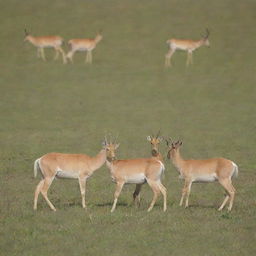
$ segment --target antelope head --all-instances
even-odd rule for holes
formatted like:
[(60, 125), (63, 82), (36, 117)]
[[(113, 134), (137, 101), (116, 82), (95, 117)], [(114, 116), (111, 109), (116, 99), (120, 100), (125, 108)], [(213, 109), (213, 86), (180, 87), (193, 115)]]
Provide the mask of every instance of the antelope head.
[(182, 141), (179, 140), (175, 142), (174, 143), (170, 137), (168, 141), (166, 138), (166, 141), (168, 148), (167, 158), (169, 159), (173, 157), (176, 153), (179, 148), (182, 144)]
[(116, 150), (119, 146), (121, 144), (117, 144), (116, 142), (117, 138), (116, 138), (113, 143), (111, 139), (110, 139), (108, 143), (108, 141), (106, 136), (105, 135), (105, 139), (102, 144), (103, 144), (103, 147), (106, 151), (107, 160), (110, 162), (114, 161), (116, 158)]
[(152, 135), (147, 136), (147, 140), (151, 143), (152, 149), (152, 156), (158, 156), (159, 152), (159, 145), (162, 141), (163, 139), (160, 135), (160, 129), (155, 137), (154, 135), (150, 136)]

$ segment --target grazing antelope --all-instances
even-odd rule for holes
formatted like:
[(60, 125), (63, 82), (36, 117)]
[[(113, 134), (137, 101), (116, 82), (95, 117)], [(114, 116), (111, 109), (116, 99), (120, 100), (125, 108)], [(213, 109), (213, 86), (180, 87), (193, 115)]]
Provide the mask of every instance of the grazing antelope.
[(28, 41), (36, 47), (37, 47), (37, 55), (40, 59), (40, 56), (45, 62), (46, 60), (44, 50), (44, 48), (54, 48), (56, 53), (55, 54), (54, 60), (57, 60), (59, 56), (59, 53), (61, 53), (63, 58), (63, 63), (65, 64), (67, 63), (65, 53), (61, 47), (64, 41), (60, 36), (47, 36), (35, 37), (29, 34), (25, 28), (25, 37), (24, 41)]
[(86, 182), (89, 177), (106, 162), (106, 149), (108, 146), (105, 142), (103, 148), (95, 157), (91, 157), (85, 154), (71, 154), (53, 153), (49, 153), (41, 157), (35, 161), (34, 166), (34, 176), (37, 177), (37, 171), (40, 170), (43, 178), (36, 187), (34, 197), (34, 210), (37, 210), (37, 206), (38, 196), (40, 192), (52, 210), (56, 212), (56, 209), (50, 201), (47, 196), (47, 192), (52, 182), (55, 177), (62, 178), (67, 178), (78, 179), (82, 198), (82, 204), (83, 208), (86, 208), (85, 200), (86, 186)]
[[(115, 143), (109, 142), (107, 149), (107, 160), (106, 162), (111, 174), (112, 180), (117, 183), (116, 190), (114, 194), (114, 202), (111, 211), (112, 212), (115, 210), (118, 198), (120, 194), (124, 184), (134, 184), (141, 185), (147, 182), (151, 188), (153, 192), (153, 199), (148, 209), (148, 212), (152, 210), (159, 194), (161, 192), (163, 196), (164, 200), (163, 210), (166, 211), (167, 207), (166, 196), (166, 188), (162, 185), (161, 181), (161, 177), (164, 170), (164, 166), (161, 161), (153, 158), (127, 159), (129, 160), (116, 160), (115, 153), (116, 150), (120, 145)], [(135, 190), (134, 196), (134, 200), (136, 200), (137, 195)]]
[(182, 191), (182, 196), (180, 202), (180, 206), (182, 206), (184, 197), (186, 197), (185, 207), (188, 207), (188, 200), (191, 188), (192, 182), (211, 182), (218, 181), (222, 185), (225, 190), (227, 194), (223, 202), (219, 208), (219, 211), (223, 209), (229, 199), (230, 199), (228, 210), (231, 211), (234, 199), (235, 193), (235, 188), (233, 187), (231, 179), (238, 176), (238, 166), (233, 162), (227, 159), (223, 158), (217, 158), (201, 160), (184, 160), (180, 153), (180, 146), (182, 145), (182, 141), (172, 142), (170, 138), (171, 145), (168, 140), (166, 140), (169, 150), (167, 156), (172, 162), (180, 174), (180, 178), (185, 180), (184, 187)]
[(175, 51), (178, 50), (182, 50), (187, 51), (187, 60), (186, 64), (188, 67), (189, 63), (193, 64), (192, 54), (194, 50), (204, 45), (207, 46), (211, 45), (210, 44), (208, 39), (209, 35), (210, 34), (208, 29), (206, 29), (206, 35), (202, 38), (199, 40), (193, 40), (187, 39), (189, 40), (181, 39), (168, 39), (166, 43), (168, 44), (169, 48), (169, 50), (165, 57), (165, 65), (166, 67), (171, 66), (171, 58)]
[(67, 57), (73, 64), (73, 56), (76, 51), (85, 51), (87, 52), (85, 62), (90, 63), (92, 63), (92, 51), (96, 46), (102, 39), (104, 37), (100, 34), (102, 33), (98, 33), (94, 39), (73, 39), (69, 40), (68, 44), (70, 45), (71, 50), (68, 52)]

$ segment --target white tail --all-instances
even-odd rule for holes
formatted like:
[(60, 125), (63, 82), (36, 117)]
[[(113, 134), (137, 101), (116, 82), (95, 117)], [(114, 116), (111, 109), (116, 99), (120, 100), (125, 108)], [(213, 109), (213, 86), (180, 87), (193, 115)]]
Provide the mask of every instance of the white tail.
[(44, 178), (40, 181), (35, 190), (34, 201), (34, 210), (38, 209), (37, 208), (37, 203), (39, 194), (41, 193), (51, 209), (55, 211), (57, 210), (47, 197), (47, 192), (54, 178), (54, 177), (65, 178), (78, 179), (82, 198), (82, 204), (83, 208), (86, 208), (85, 200), (86, 186), (86, 180), (98, 169), (105, 163), (106, 159), (106, 151), (105, 146), (95, 157), (91, 157), (87, 155), (83, 154), (73, 154), (51, 153), (47, 154), (38, 159), (34, 163), (34, 176), (36, 177), (38, 170), (40, 170)]
[(39, 157), (36, 161), (35, 159), (34, 166), (34, 177), (36, 178), (37, 177), (37, 173), (40, 168), (39, 163), (40, 159)]
[(168, 140), (167, 143), (169, 150), (167, 156), (170, 160), (171, 159), (174, 165), (180, 174), (180, 177), (185, 180), (185, 184), (182, 192), (182, 196), (180, 202), (180, 206), (182, 206), (184, 197), (186, 197), (185, 207), (188, 207), (188, 201), (192, 183), (195, 182), (211, 182), (218, 181), (222, 185), (225, 190), (227, 194), (223, 202), (219, 208), (219, 210), (222, 210), (230, 198), (228, 210), (231, 211), (233, 204), (235, 193), (235, 189), (232, 184), (232, 177), (237, 177), (238, 173), (238, 169), (237, 165), (233, 162), (227, 159), (223, 158), (217, 158), (201, 160), (184, 160), (181, 155), (179, 149), (183, 142), (178, 141), (173, 143), (172, 140), (170, 145)]

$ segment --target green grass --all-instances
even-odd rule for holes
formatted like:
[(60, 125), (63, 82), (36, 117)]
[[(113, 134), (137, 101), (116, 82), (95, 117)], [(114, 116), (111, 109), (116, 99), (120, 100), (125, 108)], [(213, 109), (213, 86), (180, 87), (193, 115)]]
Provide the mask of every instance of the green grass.
[[(191, 256), (254, 255), (256, 234), (255, 149), (256, 144), (255, 127), (255, 40), (255, 2), (249, 0), (181, 1), (153, 0), (129, 1), (105, 0), (85, 1), (23, 1), (11, 0), (1, 3), (0, 58), (0, 219), (0, 255), (84, 255), (172, 255)], [(40, 196), (37, 213), (33, 211), (33, 192), (39, 180), (33, 178), (33, 161), (46, 153), (52, 151), (95, 155), (100, 149), (105, 133), (119, 134), (120, 147), (118, 153), (119, 159), (150, 156), (150, 147), (145, 137), (160, 130), (163, 135), (183, 140), (182, 152), (185, 158), (205, 158), (221, 156), (231, 159), (239, 165), (239, 177), (234, 182), (237, 192), (232, 213), (216, 211), (224, 196), (219, 184), (196, 184), (192, 186), (189, 210), (178, 206), (182, 184), (173, 166), (165, 159), (166, 170), (163, 182), (168, 190), (168, 209), (166, 213), (162, 213), (162, 198), (158, 202), (150, 214), (146, 211), (153, 194), (146, 184), (143, 188), (141, 209), (136, 209), (130, 204), (134, 186), (125, 186), (115, 212), (110, 214), (115, 187), (105, 166), (98, 170), (88, 182), (87, 190), (88, 214), (82, 208), (77, 180), (55, 180), (49, 192), (49, 197), (58, 210), (54, 214)], [(67, 40), (78, 37), (93, 37), (99, 29), (103, 30), (103, 39), (94, 51), (92, 66), (84, 64), (85, 56), (82, 52), (74, 55), (74, 65), (63, 65), (61, 60), (53, 62), (54, 51), (46, 49), (47, 63), (36, 58), (36, 50), (32, 45), (23, 42), (25, 26), (33, 35), (59, 34)], [(167, 51), (166, 40), (172, 37), (198, 39), (204, 32), (207, 26), (211, 32), (210, 37), (211, 47), (198, 49), (194, 54), (194, 65), (186, 68), (186, 52), (176, 52), (173, 56), (173, 68), (164, 69), (164, 56)], [(160, 151), (165, 155), (167, 149), (163, 144)]]

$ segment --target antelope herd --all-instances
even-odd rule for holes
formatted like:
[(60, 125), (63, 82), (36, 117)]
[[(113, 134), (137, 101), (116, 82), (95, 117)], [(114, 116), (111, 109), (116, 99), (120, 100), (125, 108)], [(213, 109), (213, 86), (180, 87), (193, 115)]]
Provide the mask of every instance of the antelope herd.
[[(36, 47), (37, 47), (37, 56), (45, 61), (46, 61), (44, 50), (44, 48), (54, 48), (56, 52), (54, 59), (57, 60), (60, 52), (63, 58), (63, 63), (66, 64), (68, 59), (73, 64), (73, 56), (75, 52), (82, 51), (86, 52), (86, 57), (85, 62), (91, 64), (92, 62), (92, 52), (96, 47), (98, 43), (102, 40), (103, 37), (100, 31), (93, 39), (86, 38), (72, 39), (67, 42), (70, 48), (70, 50), (66, 55), (61, 46), (64, 42), (63, 38), (59, 36), (45, 36), (35, 37), (29, 34), (25, 28), (25, 37), (24, 41), (28, 41)], [(209, 46), (210, 44), (208, 38), (210, 33), (208, 29), (206, 29), (206, 35), (199, 40), (181, 39), (177, 39), (173, 38), (166, 41), (168, 45), (169, 49), (168, 53), (165, 56), (165, 66), (167, 67), (171, 66), (171, 58), (176, 50), (180, 50), (187, 51), (187, 67), (189, 64), (193, 64), (193, 60), (192, 55), (193, 51), (197, 49), (202, 46)]]
[[(116, 159), (116, 151), (120, 145), (115, 141), (109, 140), (105, 137), (100, 151), (96, 156), (92, 157), (85, 154), (75, 154), (49, 153), (36, 160), (34, 164), (34, 176), (36, 177), (39, 170), (43, 178), (36, 187), (34, 195), (34, 210), (37, 210), (38, 195), (41, 193), (49, 206), (54, 212), (56, 209), (48, 197), (47, 192), (54, 178), (61, 178), (78, 179), (82, 200), (82, 207), (86, 209), (86, 181), (94, 172), (105, 164), (108, 168), (112, 179), (116, 184), (116, 188), (111, 212), (115, 211), (118, 199), (125, 184), (136, 184), (133, 196), (134, 205), (140, 206), (140, 193), (143, 184), (147, 183), (152, 190), (153, 194), (152, 200), (148, 208), (148, 212), (152, 210), (159, 195), (162, 194), (163, 198), (163, 211), (167, 211), (167, 190), (161, 181), (165, 168), (164, 163), (164, 159), (159, 150), (159, 145), (164, 139), (166, 142), (168, 151), (167, 156), (171, 161), (179, 173), (181, 179), (184, 179), (184, 186), (179, 205), (182, 206), (185, 198), (185, 207), (188, 207), (188, 201), (192, 184), (195, 182), (211, 182), (218, 181), (222, 186), (226, 192), (226, 196), (218, 210), (221, 211), (229, 201), (228, 212), (232, 209), (235, 194), (235, 190), (232, 184), (232, 178), (238, 176), (238, 168), (235, 163), (227, 159), (221, 158), (217, 158), (201, 160), (184, 160), (180, 153), (181, 141), (174, 142), (170, 139), (165, 139), (158, 134), (154, 136), (148, 136), (147, 139), (151, 144), (152, 149), (150, 157), (146, 158), (124, 159), (120, 160)], [(55, 51), (55, 58), (56, 61), (61, 53), (64, 65), (69, 61), (73, 64), (73, 56), (75, 52), (86, 51), (85, 63), (92, 64), (92, 52), (103, 37), (100, 31), (93, 39), (84, 38), (68, 40), (68, 44), (70, 49), (66, 55), (62, 48), (64, 41), (62, 37), (58, 36), (44, 36), (36, 37), (29, 34), (25, 28), (25, 37), (24, 41), (28, 41), (37, 48), (37, 56), (46, 62), (44, 48), (53, 48)], [(165, 57), (165, 67), (171, 66), (171, 58), (176, 50), (180, 50), (187, 51), (187, 65), (193, 64), (192, 55), (193, 51), (204, 45), (209, 46), (209, 42), (208, 38), (210, 33), (206, 28), (206, 34), (199, 40), (194, 40), (174, 39), (167, 40), (169, 50)]]
[[(116, 189), (114, 195), (114, 201), (111, 210), (112, 213), (116, 208), (117, 202), (122, 189), (125, 184), (135, 184), (136, 186), (133, 195), (133, 201), (136, 206), (140, 206), (140, 193), (143, 184), (147, 183), (153, 192), (153, 197), (147, 212), (152, 210), (159, 195), (162, 194), (163, 198), (163, 211), (167, 211), (167, 189), (162, 183), (161, 179), (165, 169), (163, 157), (159, 151), (159, 145), (164, 139), (159, 133), (155, 136), (148, 136), (147, 139), (151, 143), (152, 149), (152, 155), (147, 158), (124, 159), (120, 160), (116, 159), (116, 151), (119, 146), (116, 140), (107, 140), (106, 135), (102, 144), (102, 148), (96, 156), (92, 157), (85, 154), (75, 154), (49, 153), (37, 159), (34, 164), (34, 176), (36, 177), (39, 170), (43, 178), (38, 184), (35, 190), (34, 197), (34, 210), (37, 210), (38, 195), (41, 193), (49, 206), (54, 212), (56, 209), (47, 196), (47, 192), (54, 178), (59, 178), (78, 179), (82, 198), (82, 207), (86, 208), (85, 198), (86, 192), (86, 181), (92, 174), (106, 163), (106, 165), (109, 170), (112, 181), (116, 183)], [(232, 178), (238, 176), (238, 168), (235, 163), (227, 159), (221, 158), (217, 158), (201, 160), (184, 160), (180, 153), (181, 141), (174, 142), (170, 139), (165, 139), (167, 146), (167, 158), (170, 159), (174, 166), (178, 171), (180, 175), (179, 177), (185, 181), (179, 206), (182, 206), (184, 198), (186, 198), (185, 207), (188, 207), (188, 200), (192, 183), (195, 182), (212, 182), (217, 181), (222, 185), (226, 192), (226, 197), (218, 210), (221, 211), (230, 199), (228, 211), (231, 211), (235, 194), (235, 190), (232, 184)]]

